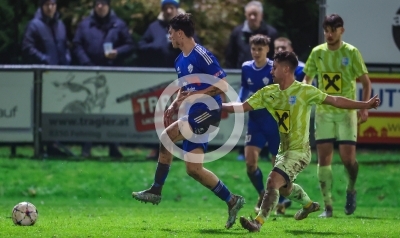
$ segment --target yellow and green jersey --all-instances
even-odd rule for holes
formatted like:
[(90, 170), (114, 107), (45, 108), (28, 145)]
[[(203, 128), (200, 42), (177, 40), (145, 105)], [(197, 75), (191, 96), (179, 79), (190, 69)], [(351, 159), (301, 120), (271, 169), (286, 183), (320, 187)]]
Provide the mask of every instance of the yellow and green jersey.
[(303, 151), (309, 151), (309, 136), (310, 116), (312, 105), (317, 104), (321, 104), (327, 96), (327, 94), (316, 88), (310, 85), (294, 81), (290, 87), (284, 90), (280, 90), (279, 85), (275, 84), (267, 86), (259, 90), (248, 99), (247, 101), (254, 110), (262, 109), (266, 108), (273, 116), (278, 123), (278, 125), (280, 136), (280, 144), (279, 153), (284, 153), (290, 150)]
[[(328, 49), (327, 43), (325, 43), (315, 47), (312, 51), (303, 70), (306, 75), (310, 77), (318, 76), (318, 88), (325, 93), (336, 96), (342, 96), (354, 100), (356, 99), (356, 79), (364, 74), (368, 73), (366, 66), (360, 53), (357, 48), (347, 43), (343, 42), (341, 47), (337, 50), (333, 51)], [(316, 107), (316, 113), (343, 113), (349, 111), (346, 109), (341, 109), (328, 105), (320, 105)]]

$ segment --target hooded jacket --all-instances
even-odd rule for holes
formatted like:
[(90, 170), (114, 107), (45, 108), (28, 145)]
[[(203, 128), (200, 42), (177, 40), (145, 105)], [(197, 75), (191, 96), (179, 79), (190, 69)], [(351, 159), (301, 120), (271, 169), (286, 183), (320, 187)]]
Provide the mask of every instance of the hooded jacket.
[(22, 43), (22, 49), (24, 57), (24, 61), (28, 63), (35, 64), (58, 65), (68, 65), (71, 61), (70, 53), (68, 47), (65, 24), (59, 19), (59, 13), (56, 13), (54, 17), (51, 19), (43, 14), (40, 7), (36, 12), (34, 18), (28, 23)]

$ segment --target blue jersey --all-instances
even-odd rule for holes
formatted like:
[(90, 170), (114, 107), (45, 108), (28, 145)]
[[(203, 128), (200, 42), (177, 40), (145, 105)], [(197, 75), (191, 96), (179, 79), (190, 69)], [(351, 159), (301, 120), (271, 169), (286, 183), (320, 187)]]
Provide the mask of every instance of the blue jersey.
[[(202, 90), (207, 88), (218, 81), (226, 77), (226, 73), (224, 71), (220, 66), (215, 56), (202, 46), (198, 44), (196, 44), (192, 51), (186, 56), (181, 52), (175, 61), (175, 68), (178, 75), (180, 85), (183, 91), (187, 91), (192, 92)], [(197, 103), (195, 102), (190, 109), (190, 111), (201, 109), (207, 109), (207, 106), (203, 103)], [(221, 96), (219, 95), (213, 96), (213, 97), (220, 107), (222, 103)], [(202, 77), (200, 74), (206, 75)]]
[(298, 65), (296, 69), (294, 75), (295, 73), (295, 77), (297, 81), (302, 82), (305, 76), (305, 73), (303, 71), (305, 65), (304, 62), (300, 61), (299, 60)]
[[(249, 91), (249, 93), (254, 93), (268, 85), (273, 84), (273, 79), (271, 74), (271, 70), (273, 66), (273, 61), (268, 59), (267, 63), (264, 67), (260, 68), (256, 67), (254, 60), (244, 62), (242, 66), (241, 83), (242, 88)], [(254, 121), (265, 122), (265, 119), (271, 117), (272, 119), (272, 115), (265, 109), (261, 109), (259, 110), (249, 111), (249, 118)], [(245, 98), (241, 98), (242, 102), (246, 100), (248, 95), (246, 95)]]

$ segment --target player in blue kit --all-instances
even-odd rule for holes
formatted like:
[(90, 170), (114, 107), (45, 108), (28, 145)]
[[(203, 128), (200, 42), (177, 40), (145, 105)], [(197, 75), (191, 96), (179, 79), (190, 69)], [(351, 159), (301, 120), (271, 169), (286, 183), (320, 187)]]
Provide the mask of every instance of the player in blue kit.
[[(230, 229), (235, 222), (238, 211), (242, 208), (245, 202), (243, 197), (232, 193), (215, 174), (203, 167), (203, 159), (207, 149), (208, 129), (219, 125), (221, 117), (221, 110), (222, 102), (220, 94), (225, 92), (228, 88), (225, 80), (226, 74), (220, 66), (216, 58), (205, 48), (195, 43), (193, 38), (194, 32), (194, 24), (190, 18), (190, 14), (179, 14), (170, 21), (169, 36), (173, 47), (183, 50), (174, 63), (181, 87), (178, 92), (176, 98), (164, 113), (164, 123), (166, 128), (161, 135), (160, 151), (153, 184), (149, 189), (132, 193), (133, 198), (143, 202), (157, 204), (161, 202), (161, 193), (173, 159), (172, 153), (173, 143), (183, 140), (184, 158), (188, 175), (215, 193), (219, 198), (228, 204), (228, 218), (225, 227)], [(173, 122), (172, 117), (184, 102), (187, 115)]]
[[(262, 172), (258, 166), (258, 160), (260, 152), (267, 142), (269, 151), (272, 155), (272, 163), (274, 164), (275, 158), (278, 152), (280, 140), (277, 123), (270, 113), (265, 109), (249, 112), (248, 126), (245, 141), (245, 154), (247, 174), (251, 182), (259, 194), (258, 201), (255, 207), (255, 212), (258, 214), (265, 191), (264, 186), (263, 176)], [(269, 48), (270, 39), (265, 35), (257, 34), (250, 38), (251, 53), (253, 60), (244, 62), (242, 66), (241, 85), (238, 101), (245, 102), (250, 93), (254, 93), (264, 87), (273, 83), (271, 72), (273, 61), (267, 58), (266, 58)]]

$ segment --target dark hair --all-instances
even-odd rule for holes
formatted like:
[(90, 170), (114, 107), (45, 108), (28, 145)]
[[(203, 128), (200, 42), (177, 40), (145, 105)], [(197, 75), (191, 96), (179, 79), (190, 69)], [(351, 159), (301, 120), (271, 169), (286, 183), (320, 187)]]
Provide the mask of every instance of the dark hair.
[(326, 27), (331, 27), (334, 32), (338, 27), (342, 27), (344, 26), (344, 22), (342, 18), (337, 14), (332, 14), (327, 16), (326, 16), (324, 20), (322, 25), (325, 30), (328, 28)]
[(251, 36), (249, 42), (251, 46), (253, 44), (256, 45), (269, 46), (270, 42), (270, 38), (265, 35), (260, 34), (256, 34), (258, 35)]
[(191, 15), (190, 13), (186, 13), (184, 14), (179, 14), (172, 18), (169, 23), (171, 28), (175, 30), (176, 31), (178, 30), (182, 30), (184, 33), (186, 37), (193, 37), (194, 35), (194, 23), (191, 19)]
[(284, 63), (288, 64), (289, 68), (294, 72), (298, 65), (298, 60), (297, 56), (294, 52), (284, 51), (279, 51), (281, 52), (277, 52), (274, 56), (274, 61), (278, 62), (279, 63)]

